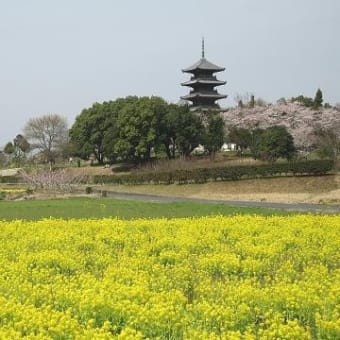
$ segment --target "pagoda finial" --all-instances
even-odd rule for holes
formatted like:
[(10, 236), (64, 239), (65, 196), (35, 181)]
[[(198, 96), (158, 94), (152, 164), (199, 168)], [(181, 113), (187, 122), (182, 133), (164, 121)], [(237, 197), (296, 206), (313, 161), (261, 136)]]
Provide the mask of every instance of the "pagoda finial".
[(204, 37), (202, 37), (202, 59), (206, 58), (205, 57), (205, 44)]

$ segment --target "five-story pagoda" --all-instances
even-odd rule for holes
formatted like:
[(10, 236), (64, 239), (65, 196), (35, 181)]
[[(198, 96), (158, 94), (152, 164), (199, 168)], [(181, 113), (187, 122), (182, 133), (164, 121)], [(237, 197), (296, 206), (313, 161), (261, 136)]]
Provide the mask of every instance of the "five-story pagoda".
[(181, 72), (193, 74), (190, 80), (181, 84), (183, 86), (187, 86), (192, 88), (189, 94), (180, 98), (192, 102), (192, 108), (196, 109), (203, 108), (201, 109), (220, 108), (216, 102), (216, 101), (227, 97), (227, 95), (219, 94), (215, 87), (227, 84), (225, 83), (227, 82), (218, 80), (214, 74), (225, 70), (225, 68), (217, 66), (209, 61), (205, 58), (204, 39), (202, 39), (202, 58), (198, 62), (191, 66), (187, 68), (182, 70)]

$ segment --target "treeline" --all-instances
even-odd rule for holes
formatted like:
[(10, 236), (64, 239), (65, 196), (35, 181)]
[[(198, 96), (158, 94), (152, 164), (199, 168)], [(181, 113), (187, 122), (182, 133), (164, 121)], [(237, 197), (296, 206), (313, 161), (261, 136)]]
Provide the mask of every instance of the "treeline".
[[(29, 119), (23, 129), (23, 133), (18, 135), (4, 147), (4, 152), (0, 154), (0, 163), (5, 164), (13, 163), (20, 166), (28, 161), (34, 163), (49, 163), (51, 168), (57, 159), (66, 160), (75, 158), (94, 161), (99, 164), (120, 162), (139, 163), (147, 162), (152, 158), (165, 158), (172, 159), (178, 157), (189, 158), (198, 145), (204, 145), (204, 153), (214, 158), (215, 153), (220, 150), (224, 142), (235, 144), (237, 153), (241, 156), (245, 155), (265, 161), (274, 162), (280, 158), (291, 160), (295, 158), (297, 152), (292, 135), (282, 126), (272, 126), (265, 129), (256, 128), (248, 129), (235, 126), (225, 126), (224, 120), (218, 112), (193, 112), (189, 106), (172, 104), (159, 97), (143, 97), (130, 96), (95, 104), (81, 111), (69, 130), (66, 119), (56, 114), (51, 114)], [(336, 158), (340, 147), (339, 138), (337, 132), (321, 129), (316, 132), (316, 148), (321, 158)], [(323, 102), (321, 90), (318, 90), (313, 100), (302, 96), (293, 98), (296, 101), (302, 101), (314, 107), (321, 107)], [(250, 102), (254, 104), (254, 95)]]
[(132, 96), (98, 104), (97, 103), (81, 112), (70, 130), (70, 142), (73, 146), (74, 154), (84, 159), (94, 155), (98, 163), (102, 164), (105, 160), (109, 162), (122, 161), (144, 162), (157, 155), (162, 154), (170, 159), (175, 158), (177, 154), (187, 158), (199, 144), (204, 145), (208, 153), (212, 154), (221, 148), (225, 138), (224, 123), (219, 114), (213, 112), (203, 115), (199, 115), (191, 111), (188, 106), (181, 106), (168, 103), (160, 97), (137, 97)]

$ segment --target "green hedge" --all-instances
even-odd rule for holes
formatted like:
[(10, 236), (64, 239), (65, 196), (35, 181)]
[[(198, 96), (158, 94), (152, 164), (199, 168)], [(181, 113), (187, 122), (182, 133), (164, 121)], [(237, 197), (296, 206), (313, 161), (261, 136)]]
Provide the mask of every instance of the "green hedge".
[(202, 168), (186, 170), (179, 170), (164, 172), (155, 172), (135, 173), (127, 175), (98, 175), (93, 177), (93, 183), (98, 184), (142, 184), (146, 183), (159, 184), (171, 184), (176, 183), (180, 184), (199, 183), (205, 183), (209, 181), (224, 181), (246, 179), (267, 177), (280, 176), (324, 175), (330, 172), (334, 167), (334, 162), (330, 160), (315, 160), (313, 161), (295, 162), (255, 165), (208, 168)]
[(19, 178), (15, 176), (0, 176), (0, 183), (17, 183), (19, 182)]

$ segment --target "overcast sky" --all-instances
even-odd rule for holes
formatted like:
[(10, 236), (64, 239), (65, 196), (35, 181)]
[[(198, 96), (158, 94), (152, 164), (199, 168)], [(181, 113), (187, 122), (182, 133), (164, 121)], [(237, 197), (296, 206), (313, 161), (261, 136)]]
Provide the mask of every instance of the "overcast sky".
[(188, 90), (179, 84), (189, 77), (180, 70), (198, 61), (201, 53), (201, 36), (206, 37), (206, 59), (226, 68), (225, 72), (219, 74), (219, 78), (228, 81), (227, 85), (220, 88), (220, 92), (228, 94), (228, 99), (220, 103), (225, 107), (235, 105), (235, 95), (250, 92), (268, 101), (274, 102), (281, 97), (289, 97), (301, 94), (313, 97), (318, 87), (322, 89), (325, 101), (332, 103), (340, 102), (340, 0), (140, 0), (0, 0), (0, 146), (13, 139), (22, 129), (29, 118), (54, 112), (67, 117), (70, 126), (83, 108), (90, 106), (94, 103), (129, 95), (157, 95), (176, 103)]

